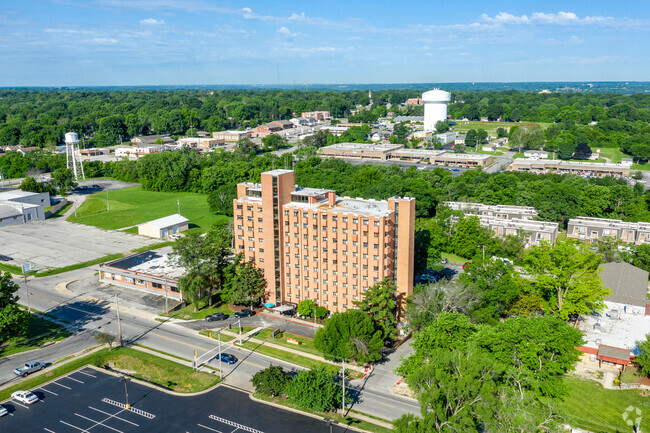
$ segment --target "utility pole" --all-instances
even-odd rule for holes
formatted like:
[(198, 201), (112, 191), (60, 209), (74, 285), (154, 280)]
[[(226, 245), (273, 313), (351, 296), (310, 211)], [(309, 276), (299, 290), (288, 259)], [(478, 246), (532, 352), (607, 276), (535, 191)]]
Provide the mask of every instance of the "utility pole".
[(219, 352), (218, 356), (219, 360), (219, 364), (220, 378), (223, 379), (222, 361), (221, 356), (221, 342), (220, 337), (221, 331), (219, 331), (218, 334)]
[(119, 298), (117, 294), (116, 293), (115, 298), (117, 315), (118, 327), (119, 338), (119, 342), (120, 346), (123, 346), (123, 339), (122, 332), (120, 315), (119, 310)]
[(25, 275), (23, 275), (25, 288), (27, 294), (28, 312), (30, 315), (31, 313), (31, 307), (29, 293), (27, 282), (27, 276)]
[(119, 380), (124, 382), (125, 390), (125, 403), (126, 401), (125, 407), (126, 409), (130, 409), (130, 406), (128, 396), (127, 383), (128, 379), (127, 377), (123, 375)]
[(107, 207), (107, 212), (110, 212), (109, 200), (108, 191), (106, 191), (106, 195)]
[(167, 278), (165, 275), (165, 311), (167, 315), (169, 311), (168, 308), (168, 285)]
[(180, 216), (180, 202), (178, 198), (177, 201), (178, 213)]

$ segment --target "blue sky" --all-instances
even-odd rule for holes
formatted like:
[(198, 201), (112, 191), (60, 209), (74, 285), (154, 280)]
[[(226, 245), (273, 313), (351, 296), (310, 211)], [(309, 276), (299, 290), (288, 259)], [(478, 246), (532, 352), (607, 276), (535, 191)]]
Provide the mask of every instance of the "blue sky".
[(435, 0), (314, 1), (110, 0), (0, 0), (0, 86), (166, 85), (217, 84), (336, 83), (484, 82), (489, 81), (650, 81), (650, 8), (646, 1), (464, 1), (455, 2)]

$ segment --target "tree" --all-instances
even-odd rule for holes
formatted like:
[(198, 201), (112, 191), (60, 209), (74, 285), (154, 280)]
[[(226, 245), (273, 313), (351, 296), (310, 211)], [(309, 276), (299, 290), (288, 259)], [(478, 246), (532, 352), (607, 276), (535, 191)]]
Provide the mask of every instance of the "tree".
[(515, 129), (511, 129), (510, 140), (511, 145), (518, 148), (520, 153), (522, 148), (525, 149), (541, 149), (544, 145), (545, 142), (544, 137), (544, 133), (540, 126), (533, 126), (529, 127), (522, 127)]
[(466, 258), (471, 258), (478, 254), (482, 245), (489, 245), (491, 236), (488, 229), (480, 225), (478, 217), (474, 216), (461, 216), (453, 228), (454, 232), (450, 240), (450, 246), (453, 253)]
[(236, 197), (237, 191), (236, 184), (233, 183), (229, 184), (225, 184), (210, 192), (207, 197), (207, 201), (210, 211), (216, 214), (225, 215), (231, 217), (233, 216), (233, 201)]
[(506, 129), (502, 127), (500, 127), (496, 129), (497, 139), (508, 137), (508, 133)]
[(572, 158), (575, 150), (575, 145), (572, 144), (567, 142), (563, 142), (559, 144), (558, 151), (558, 158), (565, 160), (568, 160)]
[(446, 121), (438, 121), (437, 123), (436, 121), (435, 128), (437, 133), (443, 133), (449, 131), (450, 129), (449, 123)]
[(582, 143), (582, 142), (577, 144), (574, 151), (574, 155), (573, 155), (575, 159), (586, 160), (588, 160), (592, 154), (592, 150), (586, 143)]
[(51, 176), (53, 183), (57, 186), (59, 190), (63, 193), (72, 189), (77, 185), (74, 179), (74, 174), (72, 170), (66, 168), (62, 168), (54, 171)]
[(393, 132), (391, 138), (391, 142), (402, 144), (406, 142), (406, 139), (410, 132), (409, 128), (403, 123), (399, 123), (394, 126)]
[(419, 330), (431, 323), (439, 315), (443, 313), (456, 313), (467, 314), (475, 309), (477, 305), (481, 302), (480, 294), (464, 285), (454, 283), (454, 282), (443, 280), (439, 282), (423, 285), (422, 284), (415, 287), (412, 295), (407, 299), (406, 316), (406, 320), (410, 328), (415, 330)]
[(395, 285), (391, 283), (391, 279), (387, 278), (386, 279), (370, 287), (364, 294), (363, 300), (353, 302), (360, 310), (369, 314), (372, 319), (384, 332), (384, 338), (394, 338), (396, 321), (396, 300), (395, 295), (396, 289)]
[(314, 345), (318, 350), (335, 359), (343, 358), (354, 359), (362, 363), (376, 361), (382, 358), (381, 351), (384, 345), (383, 335), (384, 331), (375, 324), (369, 315), (359, 310), (349, 310), (344, 313), (335, 313), (326, 321), (325, 326), (318, 330), (314, 337)]
[(296, 312), (300, 315), (306, 317), (313, 317), (316, 307), (316, 303), (312, 300), (308, 299), (304, 299), (298, 304)]
[(615, 237), (606, 236), (599, 238), (593, 240), (593, 245), (596, 249), (598, 254), (602, 255), (602, 262), (607, 263), (617, 261), (622, 255), (618, 248), (619, 246), (624, 245), (622, 241), (615, 238)]
[(604, 298), (610, 293), (609, 289), (603, 287), (598, 271), (601, 260), (600, 255), (591, 251), (588, 244), (580, 243), (570, 240), (559, 240), (554, 247), (546, 242), (531, 248), (526, 255), (524, 265), (525, 272), (531, 276), (533, 284), (527, 282), (523, 284), (527, 291), (535, 293), (544, 299), (544, 311), (567, 321), (571, 315), (589, 314), (592, 310), (600, 312), (604, 307)]
[(263, 148), (266, 151), (273, 151), (285, 146), (287, 143), (286, 138), (277, 134), (270, 134), (262, 138)]
[(264, 295), (267, 283), (260, 269), (255, 266), (253, 262), (238, 262), (235, 267), (235, 271), (229, 285), (224, 291), (225, 297), (231, 302), (238, 304), (250, 304), (251, 309)]
[(237, 142), (235, 150), (238, 154), (243, 155), (247, 155), (249, 156), (257, 154), (259, 151), (259, 146), (253, 142), (250, 138), (244, 137)]
[(255, 373), (251, 379), (252, 384), (255, 388), (255, 392), (267, 396), (274, 397), (282, 395), (285, 391), (291, 379), (289, 374), (284, 371), (282, 367), (270, 365), (270, 366)]
[[(341, 388), (334, 381), (334, 375), (321, 368), (316, 368), (309, 370), (302, 370), (290, 381), (286, 387), (286, 393), (289, 400), (300, 407), (322, 412), (333, 410), (340, 407), (342, 398)], [(349, 396), (346, 390), (346, 404), (349, 400)]]
[(96, 332), (95, 334), (95, 338), (98, 343), (103, 345), (104, 344), (108, 344), (109, 346), (109, 351), (111, 351), (112, 347), (115, 342), (117, 338), (115, 335), (109, 333), (103, 332)]
[(26, 332), (29, 316), (27, 312), (21, 309), (18, 303), (19, 297), (15, 294), (18, 290), (19, 286), (11, 280), (11, 274), (7, 272), (3, 274), (0, 272), (0, 345), (14, 337), (22, 335)]
[(647, 334), (645, 340), (638, 341), (636, 342), (639, 354), (635, 355), (634, 363), (638, 365), (640, 368), (641, 373), (645, 376), (650, 376), (650, 334)]

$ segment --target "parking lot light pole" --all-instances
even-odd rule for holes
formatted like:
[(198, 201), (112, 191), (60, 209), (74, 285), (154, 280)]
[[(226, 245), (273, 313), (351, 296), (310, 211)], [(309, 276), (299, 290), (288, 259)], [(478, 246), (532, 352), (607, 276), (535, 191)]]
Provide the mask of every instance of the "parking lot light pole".
[(115, 296), (116, 308), (118, 325), (119, 341), (120, 347), (123, 346), (122, 330), (119, 309), (119, 299), (117, 293)]
[(220, 378), (223, 379), (222, 361), (221, 356), (221, 338), (220, 340), (221, 329), (218, 333), (219, 352), (218, 356), (219, 360), (219, 364)]
[(342, 411), (340, 415), (345, 416), (345, 358), (342, 358)]
[(130, 409), (130, 405), (129, 403), (128, 396), (127, 383), (128, 379), (125, 375), (121, 376), (120, 381), (122, 381), (124, 382), (125, 392), (125, 400), (126, 402), (125, 407), (126, 409)]

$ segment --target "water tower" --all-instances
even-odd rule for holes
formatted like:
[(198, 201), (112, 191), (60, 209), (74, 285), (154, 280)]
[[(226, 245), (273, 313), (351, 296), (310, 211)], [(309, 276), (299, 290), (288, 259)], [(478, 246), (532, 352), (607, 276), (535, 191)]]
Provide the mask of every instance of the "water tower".
[[(73, 171), (75, 179), (76, 180), (80, 179), (79, 178), (77, 170), (77, 162), (76, 158), (79, 151), (79, 143), (78, 134), (74, 132), (69, 132), (65, 134), (66, 152), (66, 158), (67, 168)], [(78, 164), (82, 172), (82, 176), (85, 180), (85, 176), (83, 172), (83, 167), (80, 152)]]
[(451, 95), (450, 93), (439, 89), (436, 89), (422, 93), (422, 100), (424, 104), (424, 131), (436, 131), (435, 124), (439, 121), (443, 121), (447, 120), (447, 104), (449, 103)]

